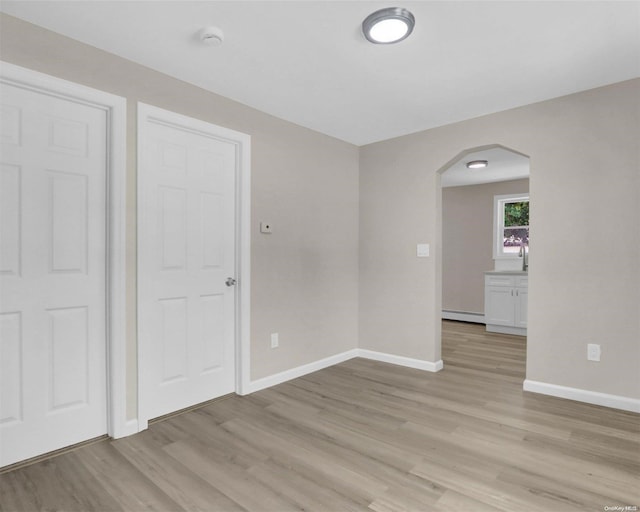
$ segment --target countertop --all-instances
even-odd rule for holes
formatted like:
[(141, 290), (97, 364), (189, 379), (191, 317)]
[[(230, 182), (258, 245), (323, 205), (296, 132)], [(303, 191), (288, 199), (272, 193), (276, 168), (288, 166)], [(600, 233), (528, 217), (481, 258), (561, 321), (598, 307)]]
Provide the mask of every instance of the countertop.
[(528, 271), (516, 270), (506, 270), (504, 271), (492, 270), (490, 271), (486, 271), (483, 273), (488, 274), (498, 274), (517, 275), (528, 275)]

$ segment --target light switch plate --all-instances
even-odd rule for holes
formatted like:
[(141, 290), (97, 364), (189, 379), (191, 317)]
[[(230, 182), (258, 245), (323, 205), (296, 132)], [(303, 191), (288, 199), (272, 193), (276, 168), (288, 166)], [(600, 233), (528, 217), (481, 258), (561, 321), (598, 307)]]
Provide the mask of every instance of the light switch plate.
[(264, 234), (271, 234), (272, 232), (272, 226), (270, 222), (260, 222), (260, 232)]
[(417, 257), (429, 257), (430, 253), (430, 248), (429, 244), (425, 244), (421, 243), (417, 245)]

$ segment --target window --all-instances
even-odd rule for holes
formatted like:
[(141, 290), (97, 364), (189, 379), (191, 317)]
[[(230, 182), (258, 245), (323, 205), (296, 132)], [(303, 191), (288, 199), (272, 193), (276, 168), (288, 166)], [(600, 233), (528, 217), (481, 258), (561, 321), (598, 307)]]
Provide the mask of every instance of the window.
[(512, 194), (504, 195), (494, 196), (494, 258), (517, 258), (522, 245), (529, 246), (529, 198), (528, 194)]

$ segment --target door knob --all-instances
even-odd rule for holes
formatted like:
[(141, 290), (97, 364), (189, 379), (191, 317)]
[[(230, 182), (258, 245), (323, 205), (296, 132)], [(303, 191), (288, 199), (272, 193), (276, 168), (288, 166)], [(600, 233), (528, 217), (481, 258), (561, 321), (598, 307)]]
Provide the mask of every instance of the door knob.
[(225, 282), (226, 286), (230, 287), (236, 284), (237, 280), (231, 277), (228, 277)]

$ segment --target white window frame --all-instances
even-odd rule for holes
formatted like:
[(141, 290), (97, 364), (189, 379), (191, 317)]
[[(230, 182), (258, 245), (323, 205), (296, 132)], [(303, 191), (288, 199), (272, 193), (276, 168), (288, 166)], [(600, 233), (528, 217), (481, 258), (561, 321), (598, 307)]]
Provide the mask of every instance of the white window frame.
[(493, 233), (493, 260), (512, 260), (520, 257), (516, 254), (508, 254), (503, 252), (504, 220), (504, 207), (506, 203), (528, 201), (529, 201), (529, 193), (523, 193), (519, 194), (514, 194), (494, 195), (494, 215), (493, 224), (494, 228)]

